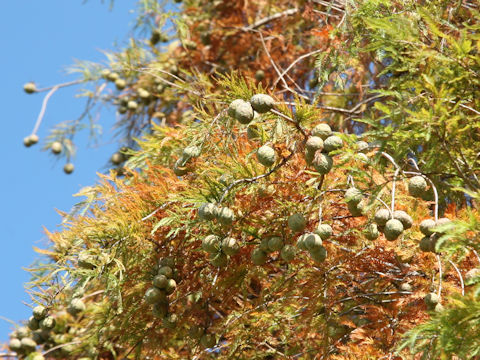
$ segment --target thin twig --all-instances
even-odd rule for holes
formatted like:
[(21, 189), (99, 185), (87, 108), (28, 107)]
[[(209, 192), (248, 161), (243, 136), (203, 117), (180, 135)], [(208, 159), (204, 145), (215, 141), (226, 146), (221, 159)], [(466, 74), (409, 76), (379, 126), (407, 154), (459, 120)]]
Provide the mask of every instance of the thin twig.
[(293, 150), (287, 157), (283, 158), (281, 162), (279, 163), (269, 171), (266, 173), (253, 177), (249, 178), (245, 178), (236, 180), (229, 185), (225, 190), (222, 195), (218, 203), (222, 203), (222, 202), (226, 196), (230, 191), (231, 190), (238, 185), (244, 183), (251, 183), (257, 181), (261, 179), (269, 176), (280, 168), (287, 163), (290, 159), (295, 153)]
[(434, 218), (436, 222), (438, 219), (438, 213), (439, 209), (438, 202), (438, 192), (436, 187), (433, 182), (433, 181), (428, 178), (427, 179), (431, 184), (434, 194)]
[(13, 357), (11, 358), (16, 358), (17, 354), (15, 353), (1, 353), (0, 356), (0, 358), (8, 358)]
[(440, 255), (436, 254), (437, 262), (438, 262), (439, 272), (439, 278), (438, 293), (438, 297), (441, 298), (442, 284), (442, 278), (443, 276), (442, 267)]
[(353, 177), (350, 175), (348, 175), (347, 178), (347, 185), (351, 184), (352, 187), (355, 187), (355, 183)]
[(313, 0), (311, 1), (320, 5), (326, 6), (327, 8), (331, 8), (338, 11), (343, 13), (344, 11), (344, 10), (340, 8), (333, 5), (333, 3), (325, 1), (319, 0)]
[(143, 221), (144, 221), (148, 219), (154, 215), (159, 211), (163, 209), (167, 206), (173, 203), (175, 201), (170, 201), (163, 204), (147, 215), (140, 220)]
[(318, 216), (319, 222), (318, 226), (320, 226), (322, 223), (322, 219), (323, 207), (321, 203), (321, 202), (323, 198), (323, 196), (319, 196), (319, 205)]
[(177, 84), (165, 79), (151, 71), (149, 70), (152, 70), (167, 74), (175, 78), (183, 83), (185, 83), (185, 81), (171, 73), (164, 70), (159, 69), (141, 68), (137, 69), (133, 68), (130, 69), (133, 70), (148, 74), (161, 81), (166, 84), (176, 88), (182, 91), (189, 92), (197, 96), (203, 96), (200, 92), (193, 90), (190, 88), (185, 88)]
[[(396, 179), (401, 169), (399, 166), (395, 161), (392, 156), (387, 153), (381, 151), (381, 155), (391, 162), (394, 166), (396, 169), (394, 173), (392, 187), (391, 203), (391, 207), (386, 206), (388, 208), (390, 212), (391, 218), (393, 218), (393, 216), (395, 205), (395, 199)], [(378, 196), (377, 195), (377, 199), (380, 200)]]
[(90, 294), (86, 295), (81, 298), (83, 300), (87, 299), (87, 298), (95, 296), (105, 292), (105, 290), (99, 290), (97, 291), (96, 291)]
[[(460, 107), (470, 110), (475, 113), (479, 115), (480, 115), (480, 112), (479, 111), (474, 109), (474, 108), (468, 106), (461, 103), (456, 102), (453, 100), (449, 100), (448, 99), (449, 103), (458, 104)], [(442, 99), (445, 100), (447, 99)]]
[(208, 130), (209, 128), (208, 132), (205, 135), (201, 143), (201, 147), (202, 151), (209, 138), (212, 134), (213, 132), (213, 128), (221, 117), (222, 117), (227, 113), (227, 109), (224, 109), (220, 111), (211, 122), (209, 125)]
[(45, 355), (49, 353), (54, 351), (55, 350), (65, 347), (69, 345), (74, 345), (82, 343), (82, 341), (74, 341), (70, 342), (58, 345), (49, 349), (41, 354), (44, 355)]
[(49, 99), (57, 90), (61, 88), (79, 84), (86, 81), (84, 79), (80, 79), (74, 81), (58, 84), (51, 87), (48, 87), (37, 90), (36, 92), (41, 92), (49, 90), (49, 91), (45, 96), (43, 100), (40, 112), (38, 116), (32, 132), (32, 134), (36, 134), (40, 126), (45, 114)]
[(397, 168), (395, 171), (392, 182), (392, 186), (391, 203), (391, 214), (393, 219), (393, 214), (395, 210), (395, 197), (396, 185), (396, 181), (399, 171), (400, 173), (400, 168)]
[(274, 109), (271, 110), (271, 112), (283, 118), (294, 125), (302, 134), (306, 139), (307, 135), (307, 134), (304, 128), (302, 128), (300, 124), (296, 121), (288, 116)]
[(473, 252), (477, 258), (477, 259), (479, 262), (480, 264), (480, 257), (478, 253), (475, 249), (472, 249)]
[[(364, 104), (383, 96), (384, 95), (377, 95), (359, 102), (353, 108), (349, 109), (335, 107), (318, 105), (318, 108), (334, 112), (346, 113), (347, 114), (354, 115), (362, 113), (365, 110), (359, 109)], [(347, 96), (347, 94), (324, 93), (317, 93), (320, 95), (328, 95)], [(283, 104), (295, 106), (296, 104), (294, 102), (282, 102)]]
[(359, 102), (351, 109), (347, 109), (328, 106), (321, 106), (323, 105), (318, 106), (320, 109), (349, 114), (359, 114), (365, 111), (360, 108), (360, 107), (365, 104), (371, 101), (379, 98), (385, 96), (383, 95), (378, 95), (371, 97)]
[(36, 134), (40, 126), (44, 116), (48, 102), (50, 98), (50, 97), (61, 87), (57, 85), (51, 88), (51, 89), (46, 95), (43, 100), (41, 109), (33, 129), (32, 134)]
[(287, 90), (289, 88), (287, 83), (283, 76), (282, 76), (280, 71), (278, 67), (271, 56), (266, 46), (263, 35), (261, 32), (257, 31), (260, 37), (261, 42), (265, 52), (271, 63), (277, 73), (279, 77), (282, 81), (284, 85), (284, 86)]
[(390, 213), (390, 217), (393, 218), (393, 211), (392, 211), (390, 206), (383, 201), (379, 196), (380, 196), (380, 194), (374, 199), (380, 202), (389, 212)]
[(59, 84), (39, 89), (38, 89), (34, 92), (43, 92), (48, 91), (54, 88), (61, 88), (76, 85), (86, 81), (87, 80), (81, 79), (77, 79), (79, 80), (76, 80)]
[(346, 10), (341, 20), (337, 25), (336, 28), (340, 29), (346, 18), (347, 14)]
[(357, 297), (377, 296), (386, 295), (409, 295), (414, 293), (410, 291), (386, 291), (384, 292), (370, 293), (358, 294), (348, 297), (337, 300), (335, 303), (339, 303), (355, 299)]
[(282, 75), (278, 66), (273, 59), (270, 53), (267, 48), (263, 35), (260, 31), (252, 30), (259, 34), (262, 45), (265, 52), (270, 62), (274, 68), (277, 73), (277, 74), (282, 81), (284, 88), (296, 95), (305, 99), (310, 100), (310, 98), (299, 93), (289, 87), (286, 81)]
[(261, 19), (254, 23), (246, 27), (242, 28), (243, 31), (250, 31), (262, 26), (272, 21), (282, 17), (285, 16), (290, 16), (295, 14), (300, 10), (297, 8), (291, 8), (293, 9), (288, 9), (282, 12), (277, 13), (265, 18)]
[(419, 173), (411, 172), (403, 172), (406, 174), (412, 174), (419, 175), (425, 178), (430, 184), (434, 193), (434, 218), (436, 222), (438, 219), (439, 206), (438, 203), (438, 192), (436, 187), (432, 180), (428, 177), (422, 173), (421, 173), (419, 168), (416, 162), (413, 158), (409, 158), (408, 161), (413, 164), (413, 165), (418, 172)]
[(275, 81), (272, 86), (271, 89), (274, 89), (276, 86), (281, 77), (282, 77), (297, 63), (302, 60), (315, 54), (324, 51), (322, 50), (317, 50), (310, 52), (299, 57), (289, 65)]
[(336, 15), (326, 12), (318, 10), (313, 9), (315, 10), (313, 10), (314, 13), (323, 15), (328, 17), (332, 17), (337, 19), (341, 17), (337, 15)]
[(395, 161), (392, 156), (387, 153), (383, 152), (381, 152), (381, 155), (391, 162), (394, 166), (396, 169), (400, 169), (400, 167)]
[(146, 69), (151, 69), (167, 75), (170, 76), (179, 81), (182, 83), (185, 83), (185, 80), (184, 80), (178, 76), (172, 73), (162, 69), (156, 68), (148, 68)]
[(450, 260), (449, 259), (449, 263), (453, 266), (457, 273), (459, 277), (461, 285), (462, 292), (462, 296), (465, 295), (464, 284), (463, 278), (461, 273), (457, 266)]
[(269, 342), (265, 341), (260, 344), (260, 345), (264, 344), (265, 345), (272, 351), (278, 354), (285, 359), (286, 355), (273, 347), (269, 344), (267, 343)]

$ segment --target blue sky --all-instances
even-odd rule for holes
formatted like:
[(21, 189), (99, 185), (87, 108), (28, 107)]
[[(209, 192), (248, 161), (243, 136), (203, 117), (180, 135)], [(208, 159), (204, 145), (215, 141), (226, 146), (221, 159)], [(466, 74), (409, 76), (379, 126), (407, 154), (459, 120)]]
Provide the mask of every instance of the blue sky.
[[(28, 295), (24, 292), (23, 285), (28, 279), (28, 273), (21, 269), (31, 264), (36, 256), (31, 246), (45, 247), (46, 242), (42, 226), (54, 231), (61, 220), (55, 209), (67, 211), (79, 200), (71, 196), (82, 187), (96, 182), (96, 172), (103, 170), (109, 157), (116, 149), (109, 127), (116, 117), (113, 110), (102, 113), (104, 133), (99, 148), (85, 148), (88, 139), (84, 136), (79, 145), (79, 151), (75, 160), (75, 172), (68, 176), (62, 172), (63, 163), (55, 161), (54, 156), (40, 150), (39, 145), (26, 149), (21, 140), (31, 132), (42, 102), (43, 94), (27, 95), (23, 92), (23, 84), (28, 81), (34, 81), (43, 87), (75, 79), (75, 76), (65, 74), (65, 67), (74, 63), (74, 59), (90, 60), (100, 62), (106, 60), (100, 50), (114, 49), (114, 43), (124, 44), (133, 26), (135, 1), (131, 0), (116, 1), (115, 7), (110, 11), (108, 1), (92, 0), (83, 5), (83, 0), (65, 0), (27, 1), (2, 1), (0, 8), (0, 37), (2, 41), (2, 54), (0, 58), (3, 82), (0, 88), (0, 97), (4, 155), (1, 163), (0, 192), (2, 203), (0, 210), (0, 225), (3, 230), (0, 265), (3, 294), (0, 298), (0, 316), (16, 321), (28, 318), (30, 314), (29, 308), (21, 302), (31, 303)], [(49, 103), (44, 121), (39, 131), (40, 141), (45, 137), (48, 128), (59, 121), (74, 119), (82, 112), (84, 100), (74, 98), (75, 88), (66, 88), (58, 91)], [(0, 342), (5, 341), (12, 326), (0, 318)]]

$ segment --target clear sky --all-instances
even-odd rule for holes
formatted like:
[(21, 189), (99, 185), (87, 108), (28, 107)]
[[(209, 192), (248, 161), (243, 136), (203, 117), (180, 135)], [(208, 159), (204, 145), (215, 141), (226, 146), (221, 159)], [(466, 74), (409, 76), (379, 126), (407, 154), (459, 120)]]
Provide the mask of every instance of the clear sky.
[[(84, 0), (15, 0), (0, 2), (0, 36), (2, 49), (0, 59), (3, 83), (0, 87), (0, 97), (3, 150), (0, 172), (0, 225), (3, 231), (0, 262), (0, 277), (3, 289), (0, 298), (0, 316), (16, 321), (28, 318), (30, 310), (23, 302), (31, 303), (28, 295), (24, 292), (23, 285), (28, 279), (28, 273), (21, 269), (32, 263), (37, 256), (31, 246), (45, 247), (46, 242), (42, 226), (54, 231), (61, 220), (55, 209), (67, 211), (79, 200), (71, 196), (83, 186), (96, 182), (96, 171), (102, 172), (109, 156), (116, 148), (112, 141), (112, 133), (108, 127), (114, 121), (115, 115), (113, 109), (102, 114), (102, 122), (105, 126), (101, 147), (86, 149), (86, 136), (79, 146), (79, 152), (75, 161), (75, 172), (68, 176), (62, 172), (63, 163), (56, 162), (53, 155), (40, 151), (39, 144), (28, 149), (23, 146), (22, 139), (31, 132), (44, 95), (26, 95), (23, 91), (23, 84), (28, 81), (36, 81), (41, 87), (76, 79), (71, 75), (67, 75), (63, 70), (77, 59), (101, 62), (106, 59), (100, 50), (114, 48), (114, 43), (124, 44), (133, 26), (135, 0), (118, 0), (111, 12), (108, 5), (109, 1), (91, 0), (84, 4)], [(74, 99), (75, 89), (62, 89), (55, 94), (49, 104), (39, 135), (42, 141), (51, 125), (63, 120), (75, 119), (83, 109), (84, 100)], [(0, 342), (5, 341), (12, 326), (0, 318)]]

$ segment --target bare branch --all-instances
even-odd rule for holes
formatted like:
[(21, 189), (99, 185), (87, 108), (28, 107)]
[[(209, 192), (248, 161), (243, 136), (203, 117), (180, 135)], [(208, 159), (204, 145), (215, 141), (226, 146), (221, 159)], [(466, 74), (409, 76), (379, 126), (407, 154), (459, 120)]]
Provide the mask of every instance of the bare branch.
[(70, 342), (58, 345), (49, 349), (42, 354), (43, 355), (45, 355), (56, 350), (70, 345), (74, 345), (82, 343), (82, 341), (74, 341)]
[(68, 82), (62, 83), (47, 87), (39, 89), (38, 89), (34, 92), (43, 92), (51, 90), (54, 88), (61, 88), (76, 85), (86, 81), (88, 80), (80, 79), (78, 80), (76, 80)]
[(442, 286), (442, 280), (443, 274), (441, 260), (440, 255), (436, 254), (437, 261), (439, 270), (439, 276), (438, 293), (438, 297), (441, 298)]
[(271, 89), (275, 88), (277, 84), (281, 77), (283, 77), (295, 64), (304, 59), (320, 52), (324, 50), (316, 50), (311, 52), (310, 52), (299, 57), (288, 66), (280, 75), (275, 81), (272, 86)]
[(462, 296), (465, 295), (464, 283), (462, 275), (460, 271), (456, 265), (450, 260), (449, 259), (449, 263), (453, 266), (457, 273), (458, 274), (461, 285), (462, 292)]
[(248, 31), (253, 30), (266, 24), (272, 21), (280, 18), (286, 16), (290, 16), (295, 14), (298, 13), (299, 9), (297, 8), (291, 8), (293, 9), (288, 9), (282, 12), (277, 13), (265, 18), (261, 19), (253, 24), (243, 28), (244, 31)]
[(306, 139), (307, 135), (307, 134), (304, 128), (301, 127), (300, 124), (293, 119), (282, 113), (273, 109), (272, 108), (271, 112), (283, 118), (294, 125), (302, 134)]
[(297, 92), (289, 87), (287, 83), (279, 69), (279, 68), (271, 56), (271, 55), (267, 48), (263, 35), (260, 31), (255, 31), (259, 34), (261, 42), (266, 54), (279, 77), (282, 81), (284, 88), (296, 95), (305, 99), (310, 100), (310, 98)]
[(333, 2), (331, 2), (320, 0), (312, 0), (312, 2), (313, 2), (320, 5), (326, 6), (327, 8), (331, 8), (338, 11), (343, 13), (345, 11), (339, 7), (334, 5)]
[(395, 210), (395, 199), (396, 183), (397, 177), (400, 171), (400, 168), (397, 168), (395, 171), (392, 182), (392, 186), (391, 201), (391, 215), (393, 219), (393, 214)]
[(438, 192), (436, 187), (432, 180), (428, 177), (420, 172), (420, 170), (417, 164), (413, 158), (409, 158), (408, 161), (413, 164), (413, 165), (418, 172), (419, 173), (411, 172), (403, 172), (406, 174), (413, 173), (411, 174), (419, 175), (425, 178), (430, 184), (433, 190), (434, 194), (434, 218), (436, 222), (438, 219), (438, 207), (439, 209), (438, 202)]
[(36, 134), (40, 126), (44, 116), (48, 102), (50, 98), (59, 88), (59, 86), (54, 86), (46, 95), (43, 100), (41, 109), (33, 129), (32, 134)]
[(261, 179), (269, 176), (287, 163), (295, 153), (293, 150), (287, 157), (283, 158), (281, 162), (280, 162), (274, 167), (266, 173), (253, 177), (249, 178), (245, 178), (236, 180), (229, 185), (225, 190), (220, 199), (217, 203), (221, 203), (224, 199), (225, 197), (230, 191), (231, 190), (238, 185), (245, 183), (250, 183), (255, 182)]

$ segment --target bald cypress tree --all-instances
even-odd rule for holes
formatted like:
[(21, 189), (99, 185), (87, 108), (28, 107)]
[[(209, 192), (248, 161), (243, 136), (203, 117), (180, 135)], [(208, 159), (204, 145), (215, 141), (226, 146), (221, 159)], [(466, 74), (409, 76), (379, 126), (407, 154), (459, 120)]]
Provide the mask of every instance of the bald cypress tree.
[[(226, 1), (186, 0), (175, 5), (149, 0), (138, 3), (138, 32), (126, 48), (109, 53), (107, 64), (81, 63), (78, 81), (44, 88), (27, 83), (26, 93), (46, 93), (47, 99), (63, 86), (82, 86), (91, 112), (99, 104), (110, 104), (117, 112), (119, 151), (111, 157), (112, 170), (100, 178), (100, 183), (81, 192), (86, 197), (65, 220), (61, 230), (47, 233), (51, 246), (39, 251), (43, 261), (29, 269), (33, 277), (28, 286), (34, 308), (31, 320), (13, 332), (9, 350), (29, 359), (177, 359), (281, 359), (362, 359), (399, 358), (474, 358), (480, 350), (478, 327), (479, 235), (480, 105), (479, 8), (475, 2), (439, 1)], [(59, 123), (42, 142), (69, 160), (78, 128)], [(34, 134), (25, 140), (28, 147), (38, 141)]]

